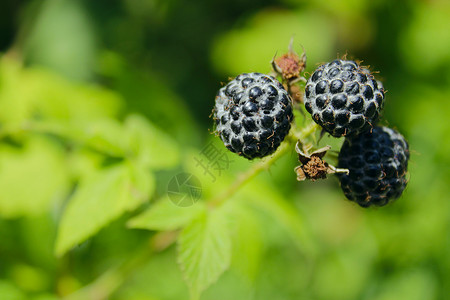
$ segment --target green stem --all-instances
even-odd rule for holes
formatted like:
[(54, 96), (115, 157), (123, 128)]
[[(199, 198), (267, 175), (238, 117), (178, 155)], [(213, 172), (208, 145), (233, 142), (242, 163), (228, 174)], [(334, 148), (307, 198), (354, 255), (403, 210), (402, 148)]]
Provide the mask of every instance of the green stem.
[(220, 194), (216, 197), (210, 200), (208, 204), (212, 207), (220, 206), (229, 198), (233, 195), (244, 185), (264, 170), (266, 170), (276, 161), (288, 151), (291, 149), (292, 144), (297, 142), (297, 140), (303, 140), (315, 132), (318, 126), (315, 122), (311, 122), (307, 127), (300, 131), (296, 131), (295, 128), (291, 131), (285, 142), (283, 142), (277, 151), (271, 156), (258, 162), (251, 168), (245, 172), (239, 175), (238, 177), (227, 190)]
[[(146, 247), (133, 255), (133, 257), (119, 266), (113, 267), (104, 273), (94, 281), (75, 292), (63, 298), (63, 300), (104, 300), (109, 298), (111, 294), (115, 292), (135, 271), (141, 267), (156, 253), (164, 250), (176, 241), (177, 236), (177, 232), (162, 232), (151, 238), (150, 247)], [(317, 123), (312, 122), (299, 132), (296, 128), (292, 129), (286, 140), (272, 156), (262, 160), (256, 164), (246, 172), (242, 173), (230, 187), (217, 197), (208, 202), (211, 207), (216, 207), (221, 205), (232, 196), (244, 185), (264, 170), (268, 169), (271, 165), (292, 148), (290, 147), (299, 140), (303, 140), (314, 133), (318, 127)]]

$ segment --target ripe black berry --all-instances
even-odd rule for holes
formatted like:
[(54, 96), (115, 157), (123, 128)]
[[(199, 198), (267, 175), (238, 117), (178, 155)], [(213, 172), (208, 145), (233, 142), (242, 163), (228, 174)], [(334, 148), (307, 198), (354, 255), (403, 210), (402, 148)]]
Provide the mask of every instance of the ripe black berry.
[(357, 135), (369, 131), (377, 121), (383, 107), (384, 97), (384, 91), (382, 85), (373, 78), (368, 69), (360, 66), (355, 61), (336, 60), (319, 67), (308, 80), (305, 90), (305, 108), (312, 116), (314, 121), (321, 126), (334, 137)]
[(214, 118), (216, 122), (216, 130), (227, 148), (231, 151), (250, 159), (267, 156), (275, 151), (288, 133), (290, 129), (293, 118), (291, 100), (288, 94), (279, 81), (268, 75), (257, 73), (245, 73), (240, 75), (230, 82), (224, 87), (220, 89), (216, 97), (216, 102), (214, 110)]
[(339, 174), (341, 187), (345, 195), (349, 200), (357, 202), (361, 207), (368, 207), (372, 205), (378, 206), (382, 206), (399, 197), (402, 193), (407, 183), (406, 175), (409, 156), (409, 152), (408, 145), (404, 137), (395, 130), (385, 127), (375, 127), (372, 131), (356, 136), (346, 138), (339, 154), (339, 168), (345, 168), (349, 170), (349, 174)]

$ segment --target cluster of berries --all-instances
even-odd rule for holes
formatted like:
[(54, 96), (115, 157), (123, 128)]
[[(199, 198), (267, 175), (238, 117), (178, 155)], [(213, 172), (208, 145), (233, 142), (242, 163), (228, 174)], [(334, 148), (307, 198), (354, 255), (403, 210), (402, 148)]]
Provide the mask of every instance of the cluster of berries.
[(352, 61), (339, 59), (319, 66), (307, 80), (299, 75), (305, 66), (306, 57), (300, 57), (291, 51), (272, 63), (275, 72), (282, 77), (288, 91), (275, 77), (259, 73), (245, 73), (238, 76), (219, 90), (213, 112), (217, 133), (229, 150), (249, 159), (260, 158), (272, 154), (289, 133), (293, 119), (292, 98), (299, 99), (292, 92), (293, 82), (304, 79), (306, 83), (304, 93), (304, 104), (307, 112), (311, 114), (313, 120), (334, 137), (346, 137), (339, 155), (338, 169), (321, 160), (329, 148), (322, 148), (309, 155), (297, 145), (296, 148), (302, 165), (296, 168), (298, 180), (325, 178), (327, 174), (338, 173), (342, 189), (347, 198), (363, 207), (385, 205), (400, 196), (407, 183), (406, 175), (409, 156), (408, 144), (402, 135), (390, 128), (376, 126), (384, 104), (384, 90), (381, 82), (377, 81), (368, 69)]

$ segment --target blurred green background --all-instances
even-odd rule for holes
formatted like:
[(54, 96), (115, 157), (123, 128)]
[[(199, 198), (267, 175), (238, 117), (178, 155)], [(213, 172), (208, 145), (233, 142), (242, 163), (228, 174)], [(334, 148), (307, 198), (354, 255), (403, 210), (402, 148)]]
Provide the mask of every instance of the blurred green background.
[[(189, 299), (189, 284), (205, 289), (201, 299), (378, 299), (450, 299), (450, 2), (445, 0), (372, 0), (310, 1), (288, 0), (197, 0), (190, 1), (174, 0), (2, 0), (0, 12), (0, 299), (105, 299), (150, 300)], [(384, 208), (363, 209), (345, 199), (335, 178), (316, 182), (296, 182), (293, 169), (297, 164), (293, 150), (231, 197), (225, 222), (231, 224), (230, 247), (218, 246), (224, 253), (202, 253), (208, 245), (195, 248), (209, 269), (202, 283), (194, 282), (187, 266), (192, 262), (175, 253), (184, 253), (189, 242), (187, 232), (202, 222), (195, 216), (203, 203), (226, 188), (234, 177), (254, 164), (229, 152), (230, 165), (213, 180), (194, 162), (208, 144), (225, 151), (219, 139), (213, 136), (210, 115), (216, 91), (230, 78), (244, 72), (269, 72), (272, 55), (286, 51), (291, 36), (298, 53), (304, 46), (308, 59), (307, 73), (319, 64), (347, 54), (376, 70), (387, 91), (383, 124), (398, 129), (410, 142), (409, 183), (401, 199)], [(202, 201), (187, 209), (165, 206), (168, 181), (181, 170), (196, 174), (202, 185)], [(172, 245), (172, 230), (186, 227), (184, 239)], [(332, 145), (336, 151), (342, 141), (324, 137), (317, 146)], [(310, 119), (297, 114), (297, 123), (303, 127)], [(204, 223), (207, 232), (215, 217)]]

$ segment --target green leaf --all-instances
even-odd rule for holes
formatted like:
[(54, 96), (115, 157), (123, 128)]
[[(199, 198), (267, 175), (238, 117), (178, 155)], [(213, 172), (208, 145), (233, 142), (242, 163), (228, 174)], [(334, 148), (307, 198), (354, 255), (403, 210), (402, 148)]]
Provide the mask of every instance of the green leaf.
[[(95, 120), (107, 118), (116, 118), (122, 105), (122, 100), (116, 92), (107, 89), (100, 86), (89, 84), (83, 84), (71, 82), (46, 69), (34, 68), (23, 70), (21, 86), (25, 83), (27, 88), (23, 91), (25, 97), (33, 101), (34, 105), (33, 109), (30, 113), (38, 114), (42, 119), (63, 122), (67, 121), (88, 124)], [(10, 88), (17, 90), (17, 86), (12, 85)]]
[(117, 157), (128, 157), (137, 161), (140, 165), (154, 169), (165, 169), (175, 166), (179, 160), (179, 154), (176, 143), (166, 134), (149, 123), (149, 121), (143, 117), (138, 115), (131, 115), (126, 119), (124, 124), (112, 119), (103, 118), (91, 121), (87, 124), (83, 122), (73, 122), (67, 125), (62, 135), (67, 135), (72, 139), (77, 141), (91, 148), (106, 154)]
[(66, 196), (69, 185), (68, 172), (65, 165), (64, 156), (64, 152), (57, 145), (42, 138), (30, 138), (22, 149), (2, 144), (0, 148), (0, 215), (7, 217), (14, 217), (26, 215), (38, 215), (50, 210), (52, 206)]
[(3, 128), (5, 124), (13, 124), (15, 125), (20, 124), (27, 119), (31, 117), (34, 100), (30, 94), (27, 82), (24, 83), (23, 74), (24, 72), (20, 64), (16, 61), (5, 57), (1, 57), (0, 64), (0, 111), (2, 112), (0, 115), (0, 122)]
[(25, 291), (35, 293), (47, 290), (50, 286), (50, 279), (46, 270), (29, 265), (27, 264), (19, 263), (12, 266), (9, 272), (9, 276), (19, 288)]
[(19, 289), (11, 283), (7, 281), (0, 280), (0, 299), (5, 300), (23, 300), (27, 299), (26, 295)]
[(181, 207), (177, 206), (166, 197), (165, 197), (153, 205), (148, 209), (139, 215), (131, 219), (128, 224), (129, 227), (134, 228), (165, 231), (174, 230), (183, 227), (201, 214), (205, 212), (205, 207), (203, 203), (199, 202), (189, 207)]
[(280, 224), (291, 236), (301, 251), (310, 255), (313, 255), (315, 251), (314, 245), (310, 237), (305, 229), (305, 225), (303, 219), (294, 205), (288, 202), (273, 188), (265, 182), (254, 180), (243, 189), (242, 200), (261, 210)]
[(125, 212), (134, 209), (147, 199), (154, 189), (154, 179), (152, 175), (140, 166), (136, 166), (126, 162), (121, 163), (121, 164), (101, 170), (94, 174), (89, 175), (83, 180), (70, 201), (64, 213), (59, 226), (58, 231), (55, 249), (56, 255), (62, 255), (72, 247), (93, 235), (110, 222), (118, 217)]
[(261, 222), (255, 214), (255, 212), (239, 202), (233, 202), (233, 215), (235, 216), (233, 224), (234, 225), (233, 236), (233, 243), (232, 260), (231, 265), (233, 269), (237, 270), (251, 282), (253, 282), (257, 276), (262, 256), (262, 252), (263, 244), (262, 239)]
[(125, 125), (127, 132), (127, 137), (129, 138), (129, 142), (128, 146), (131, 152), (136, 155), (139, 162), (140, 163), (153, 169), (165, 169), (175, 166), (179, 160), (179, 152), (176, 143), (166, 134), (152, 125), (148, 120), (141, 116), (137, 115), (132, 115), (126, 118)]
[(0, 61), (0, 112), (1, 110), (0, 120), (1, 124), (15, 125), (19, 129), (27, 122), (38, 117), (39, 121), (76, 122), (88, 124), (97, 119), (116, 117), (122, 104), (121, 96), (115, 92), (97, 85), (74, 83), (48, 70), (36, 67), (30, 68), (23, 68), (21, 63), (10, 58), (2, 57)]
[(92, 121), (88, 124), (78, 123), (67, 127), (68, 131), (67, 133), (71, 139), (76, 140), (88, 147), (115, 157), (123, 157), (127, 155), (126, 134), (122, 125), (118, 121), (111, 119), (100, 119), (98, 120)]
[(198, 299), (202, 291), (207, 288), (218, 279), (223, 272), (229, 267), (231, 259), (231, 240), (226, 211), (221, 208), (205, 213), (195, 220), (182, 231), (178, 240), (178, 261), (182, 270), (183, 275), (190, 289), (192, 299)]

